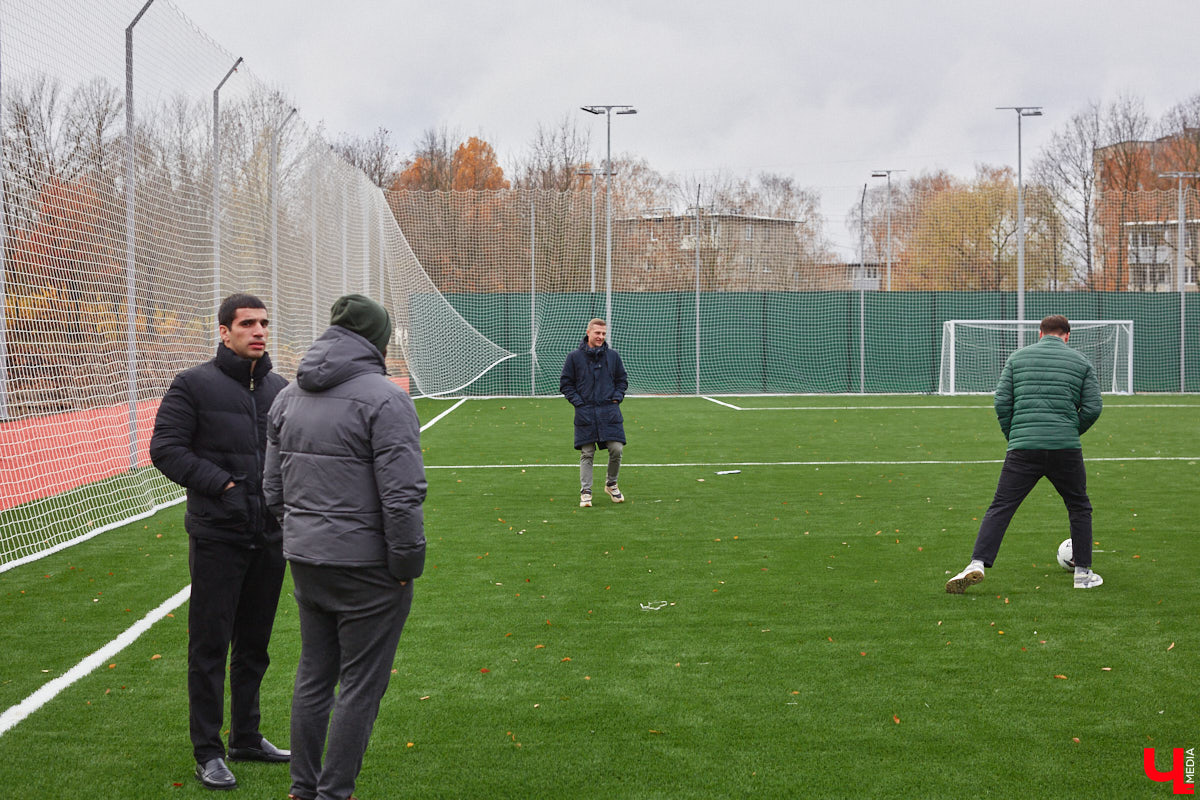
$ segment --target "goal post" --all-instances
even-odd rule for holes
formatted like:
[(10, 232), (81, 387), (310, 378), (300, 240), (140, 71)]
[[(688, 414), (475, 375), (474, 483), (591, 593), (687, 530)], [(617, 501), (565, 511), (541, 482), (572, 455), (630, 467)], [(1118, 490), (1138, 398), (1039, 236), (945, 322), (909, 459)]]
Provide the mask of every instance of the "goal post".
[[(947, 320), (943, 322), (938, 394), (989, 394), (994, 392), (1006, 360), (1015, 350), (1037, 341), (1040, 320)], [(1102, 393), (1133, 394), (1133, 320), (1071, 320), (1070, 346), (1085, 355), (1095, 367)]]

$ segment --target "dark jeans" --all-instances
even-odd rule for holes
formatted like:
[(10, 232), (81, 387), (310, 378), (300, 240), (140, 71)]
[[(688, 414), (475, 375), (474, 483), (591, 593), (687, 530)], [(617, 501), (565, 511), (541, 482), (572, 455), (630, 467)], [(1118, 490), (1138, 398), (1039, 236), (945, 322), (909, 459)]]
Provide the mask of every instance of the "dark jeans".
[(310, 800), (344, 800), (352, 795), (382, 698), (387, 688), (399, 639), (411, 607), (413, 592), (412, 581), (403, 587), (384, 567), (345, 568), (291, 563), (299, 614), (302, 647), (293, 695), (291, 721), (291, 794)]
[(225, 676), (227, 658), (229, 663), (231, 721), (229, 739), (230, 747), (257, 747), (261, 742), (259, 696), (262, 679), (269, 665), (268, 647), (285, 570), (281, 547), (248, 548), (221, 541), (189, 538), (189, 563), (192, 581), (189, 607), (188, 684), (190, 734), (197, 763), (226, 755), (221, 736), (223, 721)]
[(1011, 450), (1007, 452), (994, 498), (983, 518), (974, 548), (973, 558), (982, 561), (986, 568), (992, 567), (1005, 533), (1017, 509), (1042, 477), (1048, 478), (1063, 500), (1067, 508), (1075, 563), (1079, 566), (1090, 567), (1092, 563), (1092, 507), (1086, 491), (1086, 472), (1081, 449), (1058, 450)]

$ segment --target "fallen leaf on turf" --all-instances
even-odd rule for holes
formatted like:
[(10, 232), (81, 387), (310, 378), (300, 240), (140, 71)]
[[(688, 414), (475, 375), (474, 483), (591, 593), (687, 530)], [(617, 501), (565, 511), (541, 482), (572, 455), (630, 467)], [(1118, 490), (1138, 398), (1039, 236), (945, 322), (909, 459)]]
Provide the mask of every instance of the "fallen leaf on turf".
[(560, 663), (564, 662), (568, 662), (572, 660), (571, 659), (570, 657), (565, 657), (560, 660)]
[(412, 742), (407, 742), (406, 745), (407, 748), (411, 748), (414, 747), (414, 743)]
[(162, 656), (159, 654), (155, 654), (151, 656), (151, 660), (156, 660), (161, 659)]
[(481, 667), (480, 672), (485, 674), (490, 672), (491, 671), (487, 668), (482, 668)]
[(1101, 667), (1102, 671), (1112, 671), (1112, 668), (1110, 667)]
[(422, 701), (430, 699), (431, 697), (429, 694), (418, 699)]
[(537, 644), (534, 649), (542, 649), (546, 646), (543, 644)]
[(1072, 740), (1075, 743), (1080, 743), (1080, 739), (1077, 737), (1073, 737)]
[(1061, 674), (1057, 674), (1053, 677), (1057, 679), (1067, 680), (1067, 676)]
[(661, 735), (662, 732), (658, 730), (653, 729), (649, 729), (649, 733), (659, 735)]
[(1173, 642), (1168, 646), (1167, 650), (1169, 651), (1173, 649), (1175, 645), (1175, 643)]
[(901, 722), (900, 718), (896, 715), (893, 715), (893, 720), (896, 725), (900, 724)]

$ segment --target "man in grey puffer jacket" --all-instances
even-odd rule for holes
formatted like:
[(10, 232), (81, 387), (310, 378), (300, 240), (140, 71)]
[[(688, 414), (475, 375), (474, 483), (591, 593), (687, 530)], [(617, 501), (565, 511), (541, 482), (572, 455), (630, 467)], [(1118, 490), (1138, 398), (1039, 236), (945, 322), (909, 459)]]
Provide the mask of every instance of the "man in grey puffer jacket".
[(270, 412), (264, 486), (268, 506), (283, 525), (283, 552), (291, 567), (300, 619), (302, 648), (293, 695), (291, 723), (291, 797), (301, 800), (347, 800), (352, 794), (412, 600), (414, 580), (422, 574), (425, 554), (422, 507), (427, 487), (420, 448), (418, 419), (410, 396), (387, 377), (384, 358), (392, 332), (391, 318), (383, 307), (363, 295), (346, 295), (333, 303), (330, 326), (301, 358), (295, 382), (279, 394)]
[(994, 498), (981, 523), (969, 565), (945, 584), (948, 593), (963, 593), (964, 589), (983, 580), (985, 567), (991, 569), (1008, 526), (1018, 507), (1042, 477), (1047, 477), (1062, 498), (1068, 512), (1074, 557), (1074, 587), (1088, 589), (1102, 585), (1102, 578), (1092, 571), (1092, 508), (1086, 489), (1086, 474), (1080, 438), (1098, 419), (1102, 410), (1102, 400), (1094, 368), (1086, 356), (1068, 346), (1071, 325), (1065, 316), (1049, 315), (1040, 322), (1039, 342), (1015, 351), (1006, 362), (994, 397), (994, 408), (1008, 446)]

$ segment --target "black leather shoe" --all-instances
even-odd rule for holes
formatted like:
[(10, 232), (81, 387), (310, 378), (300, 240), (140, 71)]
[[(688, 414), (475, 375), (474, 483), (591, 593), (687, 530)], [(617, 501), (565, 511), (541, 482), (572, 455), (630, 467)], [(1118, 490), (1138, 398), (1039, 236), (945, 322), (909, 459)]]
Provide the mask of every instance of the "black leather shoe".
[(202, 763), (197, 763), (195, 774), (197, 779), (207, 788), (215, 790), (230, 790), (238, 787), (235, 777), (226, 765), (223, 759), (218, 757)]
[(290, 762), (290, 751), (278, 748), (263, 737), (258, 747), (242, 748), (230, 747), (228, 753), (229, 761)]

